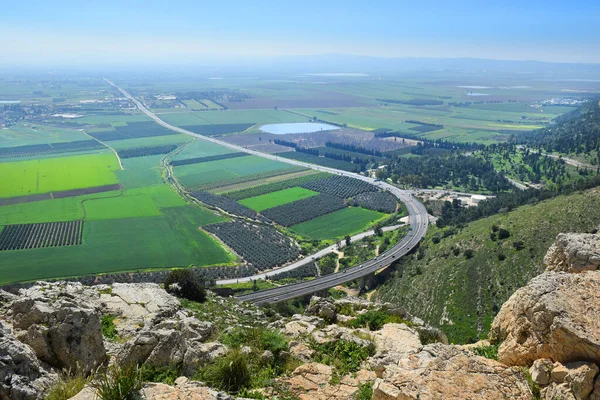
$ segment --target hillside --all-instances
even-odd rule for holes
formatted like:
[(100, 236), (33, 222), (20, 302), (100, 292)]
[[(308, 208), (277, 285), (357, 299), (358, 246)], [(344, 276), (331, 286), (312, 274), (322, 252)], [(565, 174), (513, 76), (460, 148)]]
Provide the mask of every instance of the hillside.
[[(379, 291), (379, 299), (406, 307), (408, 311), (434, 326), (440, 327), (452, 342), (460, 343), (471, 342), (486, 336), (493, 318), (501, 306), (515, 290), (525, 285), (528, 280), (543, 271), (543, 256), (559, 232), (588, 232), (600, 225), (600, 190), (594, 189), (567, 196), (562, 196), (532, 205), (523, 206), (509, 213), (493, 216), (469, 223), (463, 229), (449, 228), (439, 229), (432, 227), (424, 240), (418, 253), (408, 256), (393, 276)], [(506, 230), (511, 235), (505, 239), (498, 239), (502, 230)], [(495, 242), (490, 238), (495, 228)]]
[(540, 146), (549, 152), (558, 152), (563, 154), (567, 154), (575, 158), (597, 165), (600, 163), (600, 103), (597, 97), (580, 108), (555, 119), (556, 124), (550, 127), (521, 135), (517, 140), (535, 146)]

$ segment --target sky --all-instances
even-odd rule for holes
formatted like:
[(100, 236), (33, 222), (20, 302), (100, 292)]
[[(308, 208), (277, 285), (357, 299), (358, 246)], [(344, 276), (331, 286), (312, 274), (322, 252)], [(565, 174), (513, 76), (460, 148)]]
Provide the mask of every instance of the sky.
[(386, 57), (471, 58), (565, 62), (600, 63), (600, 0), (542, 1), (535, 0), (473, 1), (386, 0), (366, 1), (348, 0), (292, 1), (238, 0), (119, 1), (107, 0), (69, 1), (53, 0), (10, 1), (4, 0), (0, 12), (0, 64), (48, 63), (53, 64), (88, 64), (146, 62), (172, 62), (191, 63), (214, 59), (259, 58), (294, 55), (345, 54)]

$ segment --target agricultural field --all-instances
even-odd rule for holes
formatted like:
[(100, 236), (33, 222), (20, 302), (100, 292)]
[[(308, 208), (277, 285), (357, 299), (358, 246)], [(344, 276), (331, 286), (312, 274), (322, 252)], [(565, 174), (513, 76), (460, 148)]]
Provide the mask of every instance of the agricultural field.
[(249, 198), (239, 201), (239, 203), (258, 212), (281, 205), (289, 203), (317, 195), (317, 192), (299, 187), (294, 187)]
[[(330, 176), (330, 174), (321, 172), (316, 172), (309, 170), (297, 174), (293, 177), (275, 181), (272, 179), (268, 182), (261, 182), (246, 188), (236, 188), (223, 193), (222, 194), (235, 200), (242, 200), (248, 198), (262, 195), (294, 187), (307, 182), (325, 178)], [(287, 174), (282, 176), (286, 178)]]
[(387, 217), (387, 214), (358, 207), (351, 207), (339, 210), (290, 227), (291, 231), (309, 239), (323, 240), (343, 238), (346, 235), (352, 235), (366, 230), (371, 226)]
[(378, 190), (375, 186), (363, 181), (343, 176), (333, 176), (328, 178), (306, 182), (301, 185), (302, 187), (322, 193), (328, 194), (343, 198), (349, 198), (365, 192), (374, 192)]
[(203, 229), (217, 236), (252, 266), (259, 270), (267, 269), (282, 265), (297, 258), (300, 254), (300, 250), (293, 240), (285, 236), (272, 227), (264, 225), (257, 225), (235, 221), (205, 226)]
[(118, 182), (114, 172), (119, 169), (119, 165), (113, 152), (105, 152), (100, 154), (83, 155), (55, 158), (47, 158), (35, 160), (19, 161), (0, 163), (0, 176), (8, 176), (12, 179), (1, 179), (0, 184), (0, 198), (22, 196), (37, 194), (113, 184)]
[(262, 215), (282, 226), (287, 227), (301, 223), (346, 207), (345, 201), (341, 198), (327, 194), (318, 194), (320, 195), (310, 197), (267, 209), (261, 212)]
[(11, 158), (36, 157), (53, 154), (80, 152), (92, 151), (106, 148), (101, 144), (94, 140), (81, 140), (83, 141), (67, 142), (62, 142), (45, 144), (21, 146), (6, 148), (0, 148), (0, 159), (4, 158), (8, 159)]
[(175, 177), (187, 188), (194, 188), (211, 183), (243, 177), (256, 174), (273, 172), (287, 169), (291, 166), (280, 162), (266, 159), (256, 156), (250, 156), (238, 158), (214, 161), (199, 164), (185, 165), (174, 168)]

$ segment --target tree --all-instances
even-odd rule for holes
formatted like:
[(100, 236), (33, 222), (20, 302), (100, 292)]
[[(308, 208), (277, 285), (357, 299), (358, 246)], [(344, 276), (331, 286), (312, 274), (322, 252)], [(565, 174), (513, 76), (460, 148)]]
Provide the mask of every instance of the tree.
[(345, 235), (344, 239), (347, 246), (349, 246), (351, 243), (351, 237), (349, 235)]
[(194, 270), (188, 269), (177, 269), (169, 272), (164, 282), (165, 290), (175, 295), (175, 296), (198, 302), (204, 302), (206, 299), (205, 280), (196, 274)]

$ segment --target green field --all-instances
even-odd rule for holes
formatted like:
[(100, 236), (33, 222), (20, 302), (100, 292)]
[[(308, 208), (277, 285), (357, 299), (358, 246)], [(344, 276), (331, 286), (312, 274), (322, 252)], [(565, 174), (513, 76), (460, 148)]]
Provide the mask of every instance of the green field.
[(12, 178), (0, 180), (0, 197), (12, 197), (90, 187), (119, 183), (114, 172), (120, 168), (114, 153), (105, 153), (43, 159), (0, 163), (0, 176)]
[(319, 193), (299, 187), (291, 188), (269, 193), (262, 195), (249, 198), (239, 201), (239, 203), (258, 212), (263, 210), (292, 202), (298, 200), (314, 196)]
[(0, 253), (0, 284), (12, 282), (49, 278), (145, 269), (195, 265), (202, 266), (231, 263), (236, 258), (223, 248), (212, 238), (197, 228), (202, 225), (224, 220), (208, 211), (188, 206), (164, 209), (164, 216), (86, 221), (84, 228), (84, 242), (81, 246), (47, 248), (28, 250), (4, 251)]
[(241, 158), (221, 160), (197, 164), (193, 164), (176, 167), (174, 169), (175, 175), (184, 186), (191, 187), (224, 180), (271, 171), (289, 168), (289, 165), (281, 162), (270, 160), (256, 156), (250, 156)]
[(149, 196), (141, 195), (125, 196), (85, 201), (84, 205), (86, 216), (86, 220), (96, 220), (117, 219), (143, 217), (159, 216), (161, 214), (158, 208)]
[(388, 216), (382, 213), (357, 207), (350, 207), (334, 212), (291, 227), (290, 230), (300, 235), (310, 239), (316, 239), (320, 240), (341, 238), (346, 235), (352, 235), (364, 231), (369, 227), (378, 221)]

